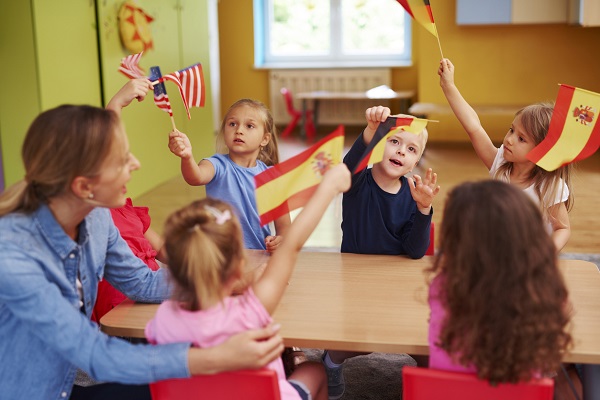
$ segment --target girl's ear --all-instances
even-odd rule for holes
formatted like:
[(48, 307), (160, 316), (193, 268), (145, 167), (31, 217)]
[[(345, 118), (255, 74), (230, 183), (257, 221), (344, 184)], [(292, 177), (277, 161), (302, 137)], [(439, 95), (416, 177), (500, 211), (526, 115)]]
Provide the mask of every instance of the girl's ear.
[(92, 185), (89, 178), (78, 176), (72, 181), (71, 186), (71, 190), (77, 197), (82, 199), (86, 199), (90, 198), (90, 194), (92, 194)]
[(271, 133), (269, 132), (265, 132), (263, 136), (263, 138), (260, 145), (263, 147), (266, 146), (269, 142), (271, 138)]

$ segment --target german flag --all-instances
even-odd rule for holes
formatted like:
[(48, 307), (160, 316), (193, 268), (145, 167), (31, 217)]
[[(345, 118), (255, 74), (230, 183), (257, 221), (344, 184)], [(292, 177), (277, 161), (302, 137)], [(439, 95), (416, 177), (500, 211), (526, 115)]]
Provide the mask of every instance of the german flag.
[(397, 0), (411, 17), (419, 23), (424, 27), (432, 34), (436, 37), (438, 37), (437, 30), (434, 19), (429, 0)]
[(561, 85), (555, 104), (548, 132), (544, 140), (526, 155), (528, 159), (547, 171), (552, 171), (566, 164), (584, 159), (592, 155), (600, 146), (600, 126), (597, 122), (600, 109), (600, 94), (567, 85)]
[(361, 171), (370, 164), (374, 164), (382, 161), (387, 138), (397, 132), (402, 130), (416, 134), (420, 134), (426, 127), (428, 120), (411, 117), (394, 117), (390, 116), (383, 122), (379, 125), (371, 141), (367, 147), (360, 160), (353, 172), (355, 174)]
[(336, 130), (305, 151), (255, 176), (256, 199), (261, 225), (271, 222), (295, 209), (304, 206), (316, 189), (326, 171), (332, 166), (341, 163), (344, 143), (344, 128), (341, 124)]

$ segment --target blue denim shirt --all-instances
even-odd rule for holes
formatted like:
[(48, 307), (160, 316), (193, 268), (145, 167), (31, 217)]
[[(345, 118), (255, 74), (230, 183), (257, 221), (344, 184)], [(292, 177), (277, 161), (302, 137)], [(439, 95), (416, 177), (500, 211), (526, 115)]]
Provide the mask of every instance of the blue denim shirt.
[[(95, 208), (80, 225), (78, 242), (73, 241), (57, 222), (49, 208), (44, 205), (31, 214), (13, 213), (0, 218), (0, 397), (8, 399), (64, 399), (69, 398), (77, 369), (81, 369), (97, 380), (136, 384), (142, 384), (163, 379), (188, 376), (187, 355), (189, 344), (154, 345), (133, 345), (120, 339), (107, 336), (99, 331), (98, 326), (89, 319), (96, 300), (98, 281), (104, 278), (130, 298), (137, 301), (160, 302), (169, 295), (169, 288), (166, 282), (167, 272), (163, 269), (153, 272), (133, 254), (113, 223), (108, 209)], [(76, 282), (78, 277), (82, 284), (85, 315), (81, 312)]]

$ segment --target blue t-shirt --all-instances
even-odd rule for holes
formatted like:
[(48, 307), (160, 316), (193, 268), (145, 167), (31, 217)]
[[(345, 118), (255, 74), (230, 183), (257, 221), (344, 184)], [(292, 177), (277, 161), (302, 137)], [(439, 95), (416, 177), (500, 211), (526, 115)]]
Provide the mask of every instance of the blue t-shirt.
[(207, 196), (225, 201), (233, 206), (242, 228), (245, 247), (249, 249), (266, 249), (265, 238), (272, 234), (268, 225), (261, 226), (256, 203), (254, 176), (266, 170), (268, 166), (258, 159), (255, 167), (245, 168), (234, 163), (227, 154), (216, 154), (206, 159), (211, 162), (215, 170), (215, 176), (206, 186)]
[[(393, 194), (386, 192), (379, 187), (372, 176), (372, 169), (366, 169), (353, 176), (351, 189), (343, 194), (342, 209), (342, 240), (341, 251), (348, 253), (406, 255), (412, 258), (420, 258), (424, 256), (429, 246), (429, 235), (432, 213), (425, 215), (418, 211), (416, 203), (412, 197), (406, 177), (401, 177), (401, 188), (398, 193)], [(362, 134), (357, 139), (344, 159), (345, 163), (351, 171), (358, 163), (366, 148)]]

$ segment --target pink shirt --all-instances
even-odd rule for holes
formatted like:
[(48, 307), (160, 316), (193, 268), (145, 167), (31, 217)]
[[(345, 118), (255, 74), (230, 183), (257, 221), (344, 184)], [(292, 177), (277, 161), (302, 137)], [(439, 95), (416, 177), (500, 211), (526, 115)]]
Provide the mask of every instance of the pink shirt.
[[(243, 295), (226, 297), (222, 303), (205, 310), (197, 311), (188, 311), (181, 308), (178, 303), (171, 300), (163, 302), (159, 307), (155, 316), (146, 326), (145, 335), (150, 342), (161, 344), (179, 342), (192, 342), (195, 347), (211, 347), (222, 343), (231, 336), (248, 330), (265, 327), (272, 322), (272, 318), (250, 287)], [(282, 361), (278, 358), (266, 367), (275, 370), (278, 376), (282, 400), (300, 399), (298, 392), (287, 382)]]
[(428, 298), (430, 309), (429, 331), (428, 336), (430, 356), (429, 361), (429, 367), (435, 369), (448, 370), (450, 371), (476, 373), (475, 366), (466, 367), (453, 361), (446, 351), (442, 349), (435, 344), (440, 336), (442, 325), (446, 316), (446, 311), (439, 297), (442, 290), (443, 277), (440, 274), (433, 279), (429, 288), (429, 296)]

